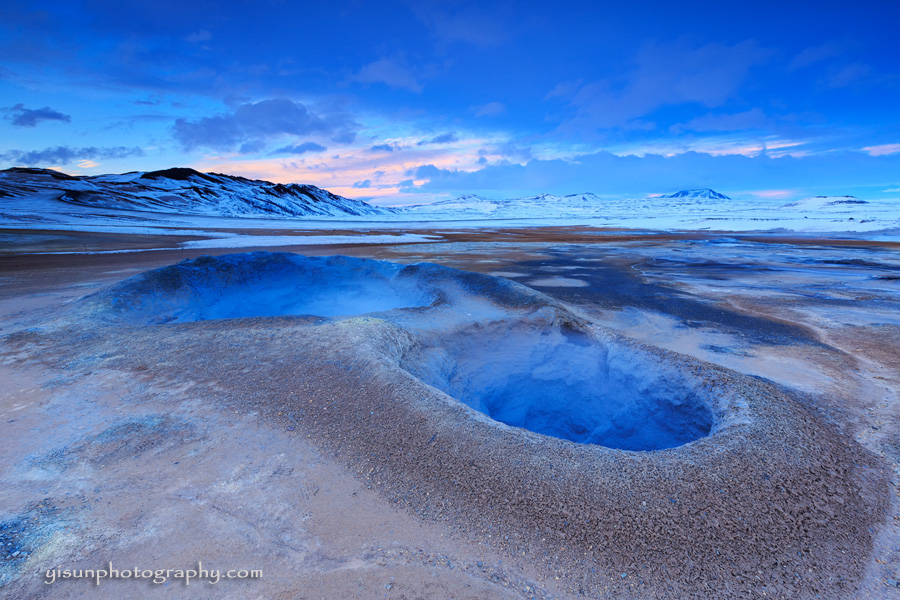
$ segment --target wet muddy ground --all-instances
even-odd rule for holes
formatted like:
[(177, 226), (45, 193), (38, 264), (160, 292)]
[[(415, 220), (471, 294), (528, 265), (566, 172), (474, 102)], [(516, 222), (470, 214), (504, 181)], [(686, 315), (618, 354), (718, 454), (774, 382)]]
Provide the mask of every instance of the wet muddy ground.
[[(693, 589), (681, 570), (677, 580), (633, 581), (625, 569), (607, 589), (583, 573), (613, 564), (584, 554), (573, 562), (571, 546), (549, 546), (539, 537), (525, 541), (523, 529), (491, 530), (490, 518), (468, 527), (459, 512), (398, 501), (397, 481), (358, 469), (362, 462), (320, 431), (291, 422), (289, 405), (275, 409), (239, 404), (228, 382), (191, 375), (180, 367), (200, 361), (196, 352), (181, 360), (176, 353), (145, 357), (144, 371), (114, 366), (130, 342), (123, 340), (123, 350), (107, 349), (108, 356), (50, 355), (39, 346), (5, 343), (0, 408), (5, 444), (0, 457), (3, 482), (0, 580), (13, 597), (120, 597), (134, 592), (191, 598), (198, 591), (218, 597), (419, 598), (714, 597), (739, 597), (747, 590), (779, 597), (780, 587), (770, 576), (783, 568), (760, 569), (759, 580), (726, 590), (701, 577)], [(645, 343), (691, 356), (779, 385), (837, 439), (856, 440), (870, 461), (890, 475), (888, 506), (871, 528), (872, 546), (856, 574), (835, 563), (833, 572), (808, 576), (818, 582), (807, 598), (900, 598), (900, 515), (896, 506), (900, 450), (897, 353), (900, 336), (900, 261), (894, 244), (853, 240), (702, 235), (659, 235), (555, 230), (436, 232), (444, 241), (426, 244), (306, 246), (301, 251), (311, 255), (344, 254), (406, 263), (430, 262), (511, 279), (567, 303), (575, 313)], [(162, 251), (121, 254), (32, 255), (11, 253), (0, 257), (0, 334), (22, 331), (66, 310), (76, 298), (130, 276), (202, 252)], [(189, 566), (198, 560), (226, 568), (263, 568), (262, 580), (194, 584), (118, 581), (92, 586), (83, 580), (41, 584), (41, 568), (93, 568), (110, 560), (148, 568)], [(231, 354), (228, 368), (253, 374), (252, 353)], [(635, 556), (632, 574), (656, 572)], [(877, 504), (877, 494), (859, 497)], [(264, 378), (253, 393), (267, 390)]]

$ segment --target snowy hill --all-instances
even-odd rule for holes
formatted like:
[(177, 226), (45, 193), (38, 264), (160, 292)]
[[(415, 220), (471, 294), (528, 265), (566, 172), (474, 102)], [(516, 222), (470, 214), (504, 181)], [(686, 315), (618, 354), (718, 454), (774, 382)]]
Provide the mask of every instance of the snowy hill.
[(386, 215), (393, 213), (393, 209), (372, 206), (362, 201), (345, 198), (311, 185), (280, 184), (234, 176), (200, 172), (187, 168), (176, 168), (151, 172), (135, 172), (118, 175), (104, 175), (92, 177), (74, 177), (52, 170), (24, 168), (13, 168), (0, 172), (0, 198), (28, 197), (35, 195), (50, 196), (59, 201), (84, 207), (213, 216), (260, 216), (309, 217)]
[(659, 196), (660, 198), (669, 199), (702, 200), (731, 200), (731, 198), (708, 188), (704, 188), (700, 189), (682, 190), (672, 194)]
[(492, 218), (508, 219), (519, 218), (540, 218), (573, 217), (598, 214), (604, 207), (604, 200), (592, 193), (583, 193), (563, 196), (544, 194), (530, 197), (506, 199), (489, 199), (475, 195), (465, 195), (455, 199), (436, 202), (431, 204), (410, 206), (399, 210), (411, 218), (435, 219)]
[(861, 205), (866, 205), (870, 203), (852, 196), (816, 196), (814, 197), (809, 197), (783, 205), (780, 208), (796, 210), (813, 210), (817, 211), (822, 210), (830, 211), (843, 210), (850, 210), (861, 208)]
[(399, 210), (413, 218), (425, 218), (434, 220), (476, 218), (506, 219), (523, 218), (571, 218), (587, 216), (606, 217), (620, 213), (622, 209), (639, 203), (650, 212), (678, 207), (682, 211), (686, 205), (715, 205), (722, 201), (731, 201), (729, 197), (710, 189), (683, 190), (670, 195), (657, 196), (645, 199), (628, 199), (624, 206), (621, 199), (604, 199), (592, 193), (584, 193), (561, 196), (542, 194), (536, 196), (497, 200), (474, 195), (465, 195), (455, 199), (436, 202), (431, 204), (406, 207)]

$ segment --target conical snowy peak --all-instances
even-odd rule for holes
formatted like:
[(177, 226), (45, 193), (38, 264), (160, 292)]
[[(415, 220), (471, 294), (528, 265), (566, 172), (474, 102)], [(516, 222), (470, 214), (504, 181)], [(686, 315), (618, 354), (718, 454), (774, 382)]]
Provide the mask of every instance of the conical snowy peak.
[(708, 188), (701, 188), (699, 189), (682, 190), (672, 194), (659, 196), (662, 198), (667, 198), (672, 199), (676, 198), (683, 199), (701, 199), (724, 200), (731, 200), (731, 198), (725, 195)]

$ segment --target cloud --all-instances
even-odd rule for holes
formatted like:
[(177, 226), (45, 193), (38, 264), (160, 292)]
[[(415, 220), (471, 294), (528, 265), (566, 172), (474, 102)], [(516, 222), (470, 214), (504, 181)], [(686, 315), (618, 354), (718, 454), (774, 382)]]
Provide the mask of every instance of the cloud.
[(827, 84), (833, 88), (845, 87), (867, 77), (871, 71), (871, 67), (861, 63), (854, 63), (842, 67), (830, 73), (827, 79)]
[(770, 125), (770, 121), (759, 107), (742, 112), (729, 114), (708, 114), (704, 116), (695, 118), (683, 124), (674, 125), (671, 129), (675, 134), (685, 131), (696, 131), (700, 132), (711, 131), (734, 131), (750, 129), (759, 129)]
[(825, 60), (841, 56), (842, 50), (840, 46), (832, 41), (819, 45), (808, 47), (797, 54), (791, 61), (788, 66), (788, 70), (794, 70), (806, 67)]
[(485, 147), (479, 152), (484, 159), (487, 156), (499, 156), (505, 158), (509, 158), (516, 159), (520, 161), (527, 161), (534, 157), (531, 148), (525, 146), (521, 146), (511, 141), (507, 141), (502, 143)]
[(455, 132), (448, 132), (434, 137), (429, 140), (422, 140), (416, 143), (417, 146), (422, 146), (432, 144), (445, 144), (452, 143), (458, 141), (458, 137), (456, 136)]
[(376, 61), (366, 65), (350, 77), (351, 80), (363, 83), (382, 83), (397, 89), (405, 89), (417, 93), (422, 93), (423, 87), (409, 67), (391, 59), (381, 58)]
[(395, 143), (378, 144), (374, 145), (367, 149), (367, 152), (391, 152), (398, 151), (402, 149), (402, 147)]
[(500, 115), (506, 112), (506, 106), (500, 102), (495, 101), (479, 106), (472, 107), (475, 117), (487, 117)]
[(435, 0), (418, 0), (412, 4), (413, 12), (428, 28), (441, 44), (460, 42), (480, 46), (497, 45), (509, 38), (502, 24), (508, 22), (511, 17), (516, 15), (515, 5), (503, 2), (497, 3), (467, 3), (459, 1)]
[(38, 109), (27, 109), (20, 103), (10, 108), (2, 109), (6, 112), (10, 113), (7, 118), (11, 121), (14, 126), (23, 127), (34, 127), (44, 121), (59, 121), (67, 123), (71, 122), (71, 117), (67, 115), (52, 109), (48, 106)]
[(778, 157), (733, 155), (713, 156), (705, 153), (689, 152), (672, 156), (649, 154), (642, 156), (618, 156), (605, 151), (575, 157), (571, 160), (550, 160), (532, 159), (525, 164), (505, 163), (489, 165), (476, 170), (462, 170), (425, 164), (413, 170), (410, 178), (423, 183), (409, 189), (414, 192), (445, 193), (477, 193), (513, 195), (528, 195), (541, 192), (558, 193), (573, 193), (590, 191), (601, 194), (643, 194), (699, 187), (709, 187), (720, 190), (785, 189), (815, 190), (828, 194), (836, 194), (854, 187), (865, 186), (884, 178), (885, 173), (900, 172), (900, 154), (873, 156), (860, 152), (839, 152), (799, 157), (783, 156)]
[(173, 128), (173, 136), (187, 150), (203, 147), (219, 150), (230, 150), (241, 143), (286, 135), (303, 136), (318, 134), (329, 136), (336, 141), (351, 140), (355, 138), (357, 125), (350, 116), (340, 110), (326, 114), (316, 114), (304, 104), (285, 98), (263, 100), (255, 103), (237, 104), (230, 113), (195, 120), (177, 119)]
[(572, 81), (566, 81), (558, 83), (555, 87), (546, 94), (544, 98), (546, 100), (554, 98), (569, 98), (573, 96), (584, 83), (584, 79), (580, 79)]
[(185, 40), (192, 43), (196, 43), (200, 42), (209, 41), (212, 37), (211, 33), (207, 30), (201, 29), (187, 36)]
[(311, 152), (319, 152), (326, 151), (327, 148), (319, 144), (312, 142), (305, 142), (303, 143), (291, 146), (285, 146), (274, 151), (270, 154), (289, 154), (298, 155)]
[(600, 80), (580, 85), (576, 82), (561, 84), (546, 97), (567, 100), (568, 114), (559, 128), (570, 133), (584, 132), (589, 133), (599, 129), (620, 128), (652, 129), (656, 126), (643, 119), (664, 106), (694, 103), (709, 107), (721, 106), (734, 97), (753, 67), (767, 60), (771, 53), (761, 48), (753, 41), (745, 41), (732, 46), (712, 42), (700, 47), (689, 47), (682, 42), (667, 44), (647, 44), (637, 54), (634, 67), (621, 78)]
[(250, 154), (260, 152), (265, 149), (266, 145), (264, 141), (260, 140), (252, 140), (242, 144), (238, 151), (241, 154)]
[(897, 153), (900, 152), (900, 143), (895, 144), (888, 144), (865, 147), (861, 149), (873, 156), (879, 156)]
[(362, 181), (358, 181), (352, 184), (352, 188), (363, 189), (370, 188), (371, 186), (371, 179), (367, 179)]
[(66, 146), (59, 146), (52, 148), (47, 148), (43, 150), (29, 151), (13, 150), (0, 154), (0, 160), (9, 163), (27, 166), (52, 164), (57, 165), (68, 164), (80, 161), (92, 161), (98, 159), (117, 159), (144, 156), (144, 151), (138, 147), (114, 147), (102, 148), (94, 147), (74, 148)]

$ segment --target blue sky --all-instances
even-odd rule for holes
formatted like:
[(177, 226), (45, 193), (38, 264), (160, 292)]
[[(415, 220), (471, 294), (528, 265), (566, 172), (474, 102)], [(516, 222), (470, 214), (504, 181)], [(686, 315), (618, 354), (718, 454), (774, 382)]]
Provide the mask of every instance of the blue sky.
[(0, 168), (18, 165), (52, 167), (71, 173), (94, 174), (184, 166), (282, 182), (312, 183), (339, 193), (383, 204), (418, 203), (472, 192), (495, 197), (590, 191), (602, 195), (645, 195), (706, 186), (738, 197), (789, 198), (813, 194), (849, 194), (879, 198), (900, 195), (900, 51), (896, 36), (900, 5), (895, 1), (841, 3), (807, 2), (563, 2), (302, 2), (279, 0), (244, 2), (79, 0), (34, 3), (5, 0), (0, 29)]

